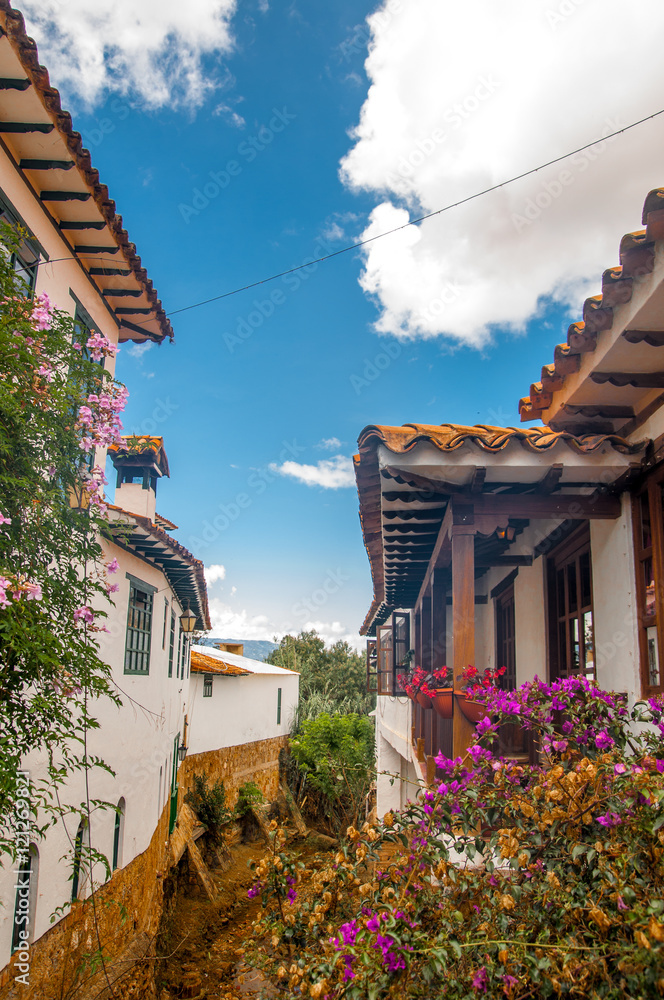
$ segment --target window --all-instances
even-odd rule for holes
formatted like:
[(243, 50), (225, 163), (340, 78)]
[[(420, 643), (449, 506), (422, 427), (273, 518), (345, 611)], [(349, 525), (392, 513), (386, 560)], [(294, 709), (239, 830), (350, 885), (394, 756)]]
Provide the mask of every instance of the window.
[(172, 609), (171, 614), (169, 649), (168, 677), (172, 677), (173, 671), (174, 648), (175, 644), (175, 614)]
[(151, 631), (153, 596), (154, 588), (130, 577), (130, 588), (124, 674), (149, 674), (149, 668), (151, 641)]
[(15, 875), (16, 895), (14, 912), (11, 953), (24, 948), (34, 939), (34, 928), (39, 866), (39, 854), (36, 846), (32, 844), (23, 858)]
[(278, 688), (277, 695), (277, 726), (281, 723), (282, 696), (282, 688)]
[(646, 697), (664, 691), (664, 679), (662, 675), (662, 647), (664, 624), (664, 593), (662, 584), (664, 580), (664, 517), (663, 513), (664, 467), (652, 475), (633, 499), (634, 546), (636, 566), (639, 638), (642, 692)]
[(167, 623), (168, 616), (169, 602), (165, 597), (164, 602), (164, 616), (163, 621), (162, 644), (162, 649), (165, 649), (166, 645)]
[(187, 635), (181, 633), (182, 637), (181, 656), (181, 677), (185, 679), (185, 671), (188, 667), (188, 639)]
[(514, 690), (516, 686), (515, 639), (515, 614), (514, 587), (513, 583), (506, 587), (495, 599), (496, 643), (496, 668), (506, 667), (506, 672), (500, 678), (500, 687), (506, 690)]
[(184, 670), (181, 674), (182, 660), (182, 656), (183, 634), (181, 628), (178, 631), (178, 649), (176, 667), (176, 674), (178, 678), (184, 677)]
[[(39, 262), (41, 256), (49, 259), (32, 235), (25, 235), (21, 239), (17, 250), (11, 253), (11, 263), (17, 276), (17, 285), (20, 291), (25, 291), (30, 298), (34, 293)], [(18, 227), (27, 231), (27, 227), (21, 218), (4, 196), (0, 192), (0, 220), (14, 229)]]
[(550, 667), (551, 679), (555, 679), (580, 674), (590, 679), (595, 677), (595, 669), (590, 540), (589, 526), (586, 522), (554, 550), (547, 562), (549, 605)]
[(124, 798), (120, 798), (115, 814), (114, 827), (113, 852), (112, 871), (122, 866), (122, 852), (124, 829), (125, 810), (126, 806)]
[(410, 613), (396, 612), (392, 616), (393, 638), (393, 654), (394, 674), (402, 670), (406, 669), (405, 661), (410, 648)]
[(180, 743), (180, 733), (178, 733), (174, 740), (174, 746), (172, 758), (172, 771), (170, 801), (169, 826), (169, 835), (173, 833), (177, 818), (178, 792), (179, 787), (177, 779), (178, 765), (178, 751)]
[(379, 695), (393, 694), (393, 633), (392, 624), (377, 627), (377, 690)]
[(209, 674), (204, 674), (203, 693), (203, 697), (212, 697), (212, 687), (213, 677)]
[(370, 693), (377, 693), (377, 639), (367, 639), (366, 663), (367, 673), (367, 691)]

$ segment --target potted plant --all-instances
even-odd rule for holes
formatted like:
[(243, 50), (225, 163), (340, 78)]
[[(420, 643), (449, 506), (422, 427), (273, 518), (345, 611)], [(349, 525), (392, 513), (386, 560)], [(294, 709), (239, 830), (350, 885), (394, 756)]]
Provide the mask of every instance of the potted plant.
[(428, 682), (431, 680), (431, 674), (427, 673), (423, 668), (416, 666), (411, 676), (404, 674), (398, 674), (397, 680), (409, 698), (419, 704), (423, 708), (432, 708), (432, 697), (434, 693)]
[(487, 667), (481, 675), (475, 666), (469, 665), (461, 674), (461, 686), (454, 691), (454, 695), (463, 714), (471, 723), (476, 724), (487, 715), (487, 710), (481, 694), (491, 687), (497, 687), (498, 678), (506, 672), (506, 666), (493, 669)]
[(445, 719), (451, 719), (453, 712), (453, 668), (444, 666), (433, 671), (432, 698), (433, 708), (439, 716)]

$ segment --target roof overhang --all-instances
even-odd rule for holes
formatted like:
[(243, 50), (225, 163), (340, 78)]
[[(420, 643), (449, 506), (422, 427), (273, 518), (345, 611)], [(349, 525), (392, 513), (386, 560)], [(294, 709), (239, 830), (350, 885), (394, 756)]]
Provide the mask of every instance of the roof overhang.
[(518, 404), (522, 421), (540, 419), (554, 429), (577, 432), (618, 433), (625, 437), (633, 434), (664, 402), (664, 189), (655, 189), (646, 197), (642, 218), (646, 229), (624, 235), (620, 245), (620, 265), (606, 270), (602, 277), (602, 293), (585, 300), (582, 320), (569, 326), (566, 342), (555, 347), (553, 363), (542, 367), (540, 381), (531, 385), (529, 395)]
[(367, 427), (359, 437), (360, 453), (355, 459), (362, 529), (374, 583), (374, 598), (361, 632), (372, 634), (394, 609), (413, 607), (431, 563), (451, 500), (471, 503), (479, 526), (476, 549), (476, 573), (486, 572), (490, 566), (517, 565), (507, 552), (516, 535), (532, 520), (617, 516), (621, 505), (615, 496), (642, 467), (638, 455), (643, 445), (631, 445), (615, 435), (577, 436), (544, 428), (534, 429), (450, 425), (410, 425), (399, 427)]
[(23, 16), (12, 8), (7, 0), (0, 0), (0, 144), (70, 251), (72, 259), (77, 259), (104, 301), (118, 328), (119, 340), (141, 342), (148, 340), (160, 343), (166, 338), (173, 340), (172, 328), (156, 292), (126, 231), (106, 186), (100, 183), (98, 171), (92, 167), (89, 150), (83, 148), (81, 135), (73, 129), (71, 115), (62, 109), (58, 91), (51, 87), (47, 70), (39, 64), (36, 43), (26, 34)]
[(168, 580), (182, 607), (191, 609), (196, 615), (196, 628), (205, 632), (211, 628), (206, 583), (204, 573), (204, 564), (163, 530), (148, 519), (109, 504), (109, 532), (114, 543), (132, 552), (162, 571)]

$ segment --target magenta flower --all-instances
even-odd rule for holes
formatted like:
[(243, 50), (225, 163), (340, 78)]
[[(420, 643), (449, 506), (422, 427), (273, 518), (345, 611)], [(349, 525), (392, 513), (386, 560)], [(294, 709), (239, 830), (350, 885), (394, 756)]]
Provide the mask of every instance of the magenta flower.
[(117, 572), (119, 565), (117, 558), (114, 557), (110, 562), (106, 564), (106, 568), (108, 572), (112, 574)]
[(627, 770), (625, 763), (619, 762), (614, 767), (614, 772), (616, 775), (625, 773)]
[(605, 730), (596, 735), (595, 740), (595, 744), (598, 750), (605, 750), (615, 745), (615, 741), (609, 735)]
[(0, 525), (6, 524), (10, 524), (12, 523), (11, 518), (8, 518), (4, 516), (4, 515), (0, 513)]
[(489, 980), (488, 973), (484, 967), (477, 970), (474, 975), (472, 980), (472, 984), (475, 989), (480, 992), (487, 992)]

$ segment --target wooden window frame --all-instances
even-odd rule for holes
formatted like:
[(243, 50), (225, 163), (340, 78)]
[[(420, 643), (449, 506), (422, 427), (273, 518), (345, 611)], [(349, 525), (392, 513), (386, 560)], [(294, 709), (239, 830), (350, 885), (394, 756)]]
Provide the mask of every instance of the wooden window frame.
[[(660, 466), (646, 478), (642, 485), (632, 496), (632, 516), (636, 583), (641, 691), (643, 698), (664, 693), (664, 511), (662, 497), (664, 486), (664, 466)], [(648, 640), (648, 629), (654, 627), (657, 631), (657, 650), (659, 673), (659, 684), (652, 684), (650, 680)], [(654, 614), (646, 616), (646, 589), (643, 576), (642, 567), (647, 559), (651, 559), (654, 578)], [(651, 547), (643, 548), (642, 541), (641, 497), (648, 496), (651, 536)]]
[(376, 694), (378, 689), (377, 642), (377, 638), (369, 638), (367, 641), (366, 660), (367, 682), (367, 692)]
[(393, 630), (391, 620), (389, 624), (385, 624), (377, 628), (377, 695), (393, 695)]
[[(576, 576), (577, 600), (576, 612), (566, 610), (562, 617), (566, 623), (575, 618), (582, 622), (586, 605), (582, 605), (581, 581), (578, 566), (580, 558), (587, 552), (589, 560), (590, 580), (590, 603), (588, 609), (591, 613), (593, 626), (593, 653), (594, 679), (597, 675), (596, 658), (596, 638), (594, 631), (595, 624), (592, 561), (592, 551), (590, 537), (590, 521), (584, 521), (569, 534), (554, 548), (547, 554), (547, 624), (549, 677), (551, 681), (569, 676), (588, 676), (586, 669), (580, 665), (585, 661), (585, 638), (580, 626), (579, 633), (579, 671), (570, 671), (561, 669), (559, 650), (559, 626), (561, 617), (558, 612), (557, 572), (574, 561), (577, 566)], [(566, 607), (568, 603), (568, 575), (565, 574), (565, 583)], [(566, 627), (566, 643), (569, 635)]]
[[(494, 598), (496, 668), (507, 666), (507, 672), (499, 678), (499, 687), (504, 690), (516, 690), (516, 669), (516, 619), (514, 583), (512, 578), (512, 582), (503, 587)], [(503, 615), (511, 606), (512, 628), (511, 638), (503, 634)], [(512, 646), (513, 671), (510, 671), (510, 665), (504, 662), (503, 646), (510, 641)]]
[[(155, 588), (140, 581), (128, 575), (130, 585), (125, 646), (124, 673), (133, 676), (145, 676), (149, 674), (151, 650), (153, 607)], [(145, 637), (146, 644), (143, 649), (131, 644), (132, 638), (138, 635)], [(146, 608), (136, 608), (135, 595), (140, 593), (146, 597)], [(141, 615), (145, 615), (145, 627), (139, 627), (133, 623), (135, 619), (131, 612)], [(137, 663), (140, 659), (141, 666), (138, 670), (130, 666), (133, 653)]]
[(175, 645), (175, 622), (176, 618), (174, 610), (171, 608), (170, 634), (169, 639), (169, 650), (168, 673), (170, 679), (173, 675), (173, 665)]

